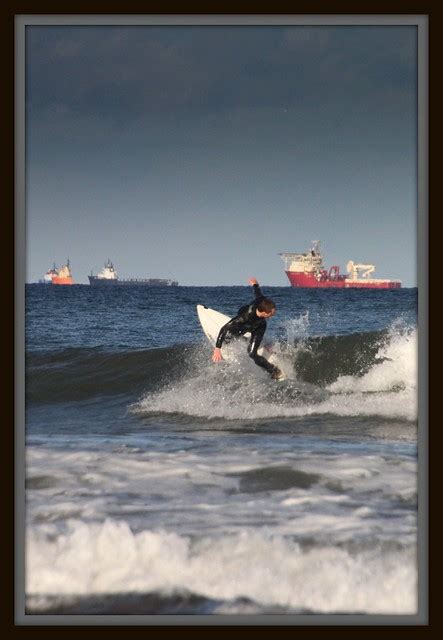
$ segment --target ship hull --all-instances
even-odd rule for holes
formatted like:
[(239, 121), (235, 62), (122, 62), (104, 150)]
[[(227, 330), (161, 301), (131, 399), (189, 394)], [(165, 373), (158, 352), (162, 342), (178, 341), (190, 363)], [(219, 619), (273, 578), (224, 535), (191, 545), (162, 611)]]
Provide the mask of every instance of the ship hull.
[(55, 285), (73, 285), (74, 283), (72, 277), (60, 277), (54, 276), (52, 279), (52, 284)]
[(336, 279), (330, 278), (322, 279), (318, 280), (313, 274), (308, 274), (296, 272), (285, 271), (292, 287), (303, 288), (336, 288), (381, 289), (396, 289), (401, 288), (401, 282), (392, 280), (365, 280), (361, 279), (337, 278)]
[(130, 286), (162, 287), (178, 286), (178, 282), (173, 282), (159, 281), (146, 279), (133, 279), (125, 280), (113, 279), (99, 278), (96, 276), (88, 276), (90, 285), (94, 286), (103, 287)]

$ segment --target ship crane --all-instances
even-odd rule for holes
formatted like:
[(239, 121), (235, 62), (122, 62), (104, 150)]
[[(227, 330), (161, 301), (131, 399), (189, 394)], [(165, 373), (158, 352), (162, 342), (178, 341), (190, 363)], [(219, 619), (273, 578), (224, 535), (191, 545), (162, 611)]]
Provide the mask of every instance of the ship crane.
[(371, 274), (375, 271), (375, 265), (371, 264), (354, 263), (351, 259), (347, 264), (347, 272), (351, 274), (351, 279), (355, 280), (359, 278), (359, 272), (364, 272), (361, 274), (363, 278), (369, 278)]

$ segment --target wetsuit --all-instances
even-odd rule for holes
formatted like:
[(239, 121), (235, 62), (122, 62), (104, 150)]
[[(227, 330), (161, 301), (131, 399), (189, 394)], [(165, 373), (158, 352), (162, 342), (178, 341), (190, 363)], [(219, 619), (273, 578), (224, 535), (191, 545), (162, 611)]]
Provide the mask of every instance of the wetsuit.
[(257, 316), (256, 311), (260, 302), (264, 297), (257, 283), (253, 287), (255, 296), (255, 300), (250, 304), (240, 308), (237, 315), (233, 318), (221, 328), (216, 343), (216, 347), (221, 348), (223, 343), (250, 332), (251, 336), (248, 348), (248, 353), (257, 365), (263, 368), (270, 373), (278, 369), (265, 358), (257, 354), (258, 347), (259, 348), (266, 330), (267, 324), (265, 319)]

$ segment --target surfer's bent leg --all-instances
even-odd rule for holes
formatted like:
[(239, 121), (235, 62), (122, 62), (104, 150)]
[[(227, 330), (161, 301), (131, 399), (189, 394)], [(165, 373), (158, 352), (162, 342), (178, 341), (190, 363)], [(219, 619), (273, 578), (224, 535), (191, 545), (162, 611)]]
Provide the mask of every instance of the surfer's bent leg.
[(257, 354), (257, 351), (260, 346), (262, 340), (266, 329), (266, 326), (259, 328), (251, 334), (251, 339), (248, 346), (248, 354), (254, 361), (257, 365), (265, 369), (267, 372), (271, 373), (277, 368), (269, 362), (266, 358)]

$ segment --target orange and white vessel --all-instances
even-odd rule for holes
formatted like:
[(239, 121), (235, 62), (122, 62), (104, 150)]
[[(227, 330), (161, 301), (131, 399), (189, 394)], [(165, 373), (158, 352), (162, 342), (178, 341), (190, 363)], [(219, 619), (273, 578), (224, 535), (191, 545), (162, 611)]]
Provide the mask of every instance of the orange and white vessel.
[(74, 284), (69, 259), (68, 259), (66, 264), (61, 267), (62, 268), (57, 268), (54, 262), (52, 269), (49, 269), (46, 273), (43, 280), (38, 281), (43, 284), (66, 285), (70, 285)]

